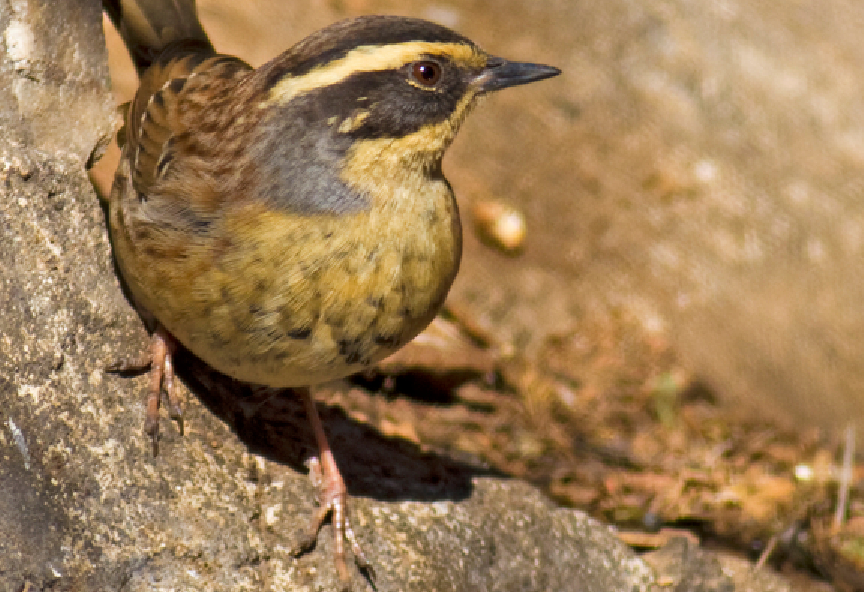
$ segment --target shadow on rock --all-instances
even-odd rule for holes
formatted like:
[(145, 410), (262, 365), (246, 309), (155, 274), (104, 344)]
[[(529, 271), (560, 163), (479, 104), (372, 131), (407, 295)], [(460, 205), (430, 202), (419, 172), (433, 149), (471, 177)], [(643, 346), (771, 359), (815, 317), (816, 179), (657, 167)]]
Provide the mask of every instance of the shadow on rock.
[[(319, 405), (319, 411), (338, 463), (351, 495), (375, 498), (381, 501), (413, 500), (418, 501), (463, 500), (471, 496), (473, 476), (502, 476), (499, 472), (424, 451), (414, 443), (395, 437), (385, 437), (373, 429), (348, 417), (342, 410)], [(176, 355), (176, 365), (180, 376), (202, 403), (223, 420), (250, 450), (275, 462), (289, 465), (298, 470), (304, 470), (304, 461), (317, 453), (312, 432), (300, 399), (289, 389), (278, 389), (241, 382), (217, 372), (187, 350), (180, 348)]]

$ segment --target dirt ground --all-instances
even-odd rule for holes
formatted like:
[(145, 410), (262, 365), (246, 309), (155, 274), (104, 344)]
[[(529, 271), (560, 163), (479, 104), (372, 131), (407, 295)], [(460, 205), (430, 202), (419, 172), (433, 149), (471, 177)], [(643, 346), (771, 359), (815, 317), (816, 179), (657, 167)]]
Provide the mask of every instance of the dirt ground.
[[(614, 227), (615, 210), (597, 195), (616, 189), (604, 166), (602, 137), (560, 131), (580, 116), (580, 105), (569, 99), (566, 76), (559, 79), (506, 92), (487, 101), (469, 121), (445, 161), (445, 171), (456, 190), (466, 222), (465, 263), (444, 313), (418, 340), (368, 374), (318, 390), (318, 398), (389, 436), (399, 436), (427, 448), (476, 462), (538, 485), (560, 504), (576, 507), (620, 528), (622, 538), (638, 549), (655, 549), (674, 536), (687, 536), (764, 561), (820, 589), (860, 589), (864, 580), (859, 536), (864, 536), (864, 504), (853, 486), (848, 522), (835, 527), (834, 517), (844, 442), (841, 437), (814, 429), (803, 430), (719, 403), (721, 397), (685, 364), (661, 326), (599, 298), (582, 278), (585, 257), (603, 257), (603, 245), (589, 252), (584, 245), (593, 241), (639, 242), (640, 231)], [(541, 3), (520, 5), (514, 18), (512, 1), (498, 6), (481, 0), (448, 4), (362, 0), (294, 2), (263, 0), (241, 4), (224, 0), (200, 0), (200, 13), (218, 49), (260, 64), (306, 34), (339, 18), (377, 12), (424, 16), (459, 29), (492, 52), (521, 60), (557, 64), (555, 40), (572, 34), (572, 23), (555, 21)], [(525, 245), (507, 253), (476, 230), (477, 211), (499, 200), (528, 219)], [(136, 83), (117, 40), (111, 36), (112, 73), (118, 100), (129, 99)], [(686, 190), (687, 180), (668, 174), (647, 179), (648, 189), (670, 194)], [(551, 175), (578, 153), (580, 174), (568, 180)], [(591, 201), (591, 219), (583, 219), (573, 197)], [(850, 466), (852, 484), (864, 477), (864, 466)], [(100, 164), (103, 184), (111, 161)]]

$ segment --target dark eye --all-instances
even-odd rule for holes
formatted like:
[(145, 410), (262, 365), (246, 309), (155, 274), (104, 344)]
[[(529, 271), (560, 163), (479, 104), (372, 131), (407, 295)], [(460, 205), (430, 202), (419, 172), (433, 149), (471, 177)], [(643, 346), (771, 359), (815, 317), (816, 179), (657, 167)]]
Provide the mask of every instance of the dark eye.
[(440, 64), (430, 61), (420, 61), (412, 64), (411, 71), (413, 78), (423, 86), (432, 87), (439, 81), (442, 73)]

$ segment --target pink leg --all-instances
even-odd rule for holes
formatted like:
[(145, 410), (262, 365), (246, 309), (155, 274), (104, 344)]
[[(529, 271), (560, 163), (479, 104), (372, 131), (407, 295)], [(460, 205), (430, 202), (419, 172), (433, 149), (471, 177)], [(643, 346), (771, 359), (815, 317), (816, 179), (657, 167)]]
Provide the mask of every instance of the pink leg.
[(315, 513), (310, 527), (293, 553), (298, 555), (314, 546), (320, 527), (332, 511), (332, 521), (334, 529), (334, 557), (340, 580), (346, 585), (349, 581), (349, 574), (345, 559), (344, 543), (346, 539), (351, 546), (355, 561), (361, 569), (371, 572), (371, 566), (357, 541), (346, 512), (347, 504), (347, 490), (329, 445), (313, 399), (308, 388), (297, 389), (303, 401), (314, 433), (320, 456), (320, 464), (317, 458), (310, 461), (310, 474), (315, 484), (320, 490), (320, 507)]
[(173, 354), (176, 347), (173, 337), (160, 326), (152, 335), (149, 354), (138, 359), (122, 361), (110, 365), (105, 369), (109, 372), (116, 372), (120, 373), (144, 371), (149, 367), (149, 382), (146, 403), (146, 412), (144, 430), (152, 439), (154, 457), (158, 454), (159, 409), (163, 387), (167, 395), (168, 409), (170, 417), (178, 422), (178, 426), (181, 434), (183, 433), (183, 422), (182, 407), (176, 392), (174, 376)]

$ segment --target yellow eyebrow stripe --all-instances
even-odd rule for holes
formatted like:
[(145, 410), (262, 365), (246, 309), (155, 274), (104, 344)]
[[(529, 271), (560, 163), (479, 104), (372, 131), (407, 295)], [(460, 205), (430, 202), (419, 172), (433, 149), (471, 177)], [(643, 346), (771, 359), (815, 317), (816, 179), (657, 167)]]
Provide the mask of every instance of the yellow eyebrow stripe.
[(288, 75), (271, 88), (268, 99), (262, 106), (274, 103), (284, 103), (299, 95), (316, 89), (334, 85), (357, 73), (391, 70), (427, 55), (444, 55), (456, 62), (472, 67), (481, 68), (485, 66), (487, 57), (484, 53), (464, 43), (407, 42), (398, 44), (360, 46), (352, 50), (343, 57), (314, 69), (307, 73), (296, 77)]

